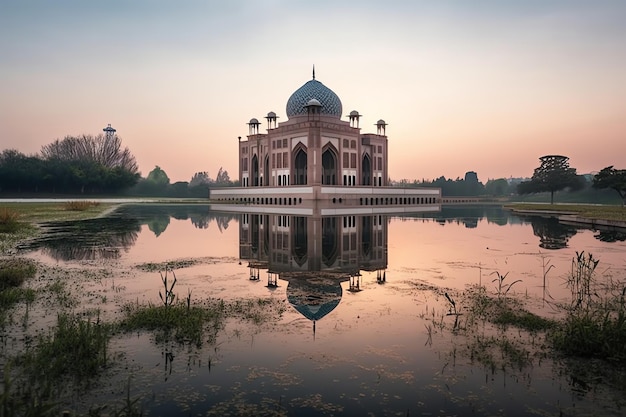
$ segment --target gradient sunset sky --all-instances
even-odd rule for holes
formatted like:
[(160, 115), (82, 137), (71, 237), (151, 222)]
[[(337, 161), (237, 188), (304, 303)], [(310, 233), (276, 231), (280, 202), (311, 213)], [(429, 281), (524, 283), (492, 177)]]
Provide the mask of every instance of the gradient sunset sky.
[(27, 154), (37, 153), (43, 145), (68, 135), (99, 134), (110, 122), (137, 160), (143, 177), (158, 164), (173, 181), (188, 181), (196, 171), (208, 171), (213, 178), (221, 165), (237, 178), (237, 136), (247, 136), (249, 118), (261, 119), (272, 110), (285, 122), (285, 106), (290, 94), (310, 79), (314, 63), (317, 79), (340, 96), (345, 116), (352, 110), (360, 111), (362, 132), (375, 132), (374, 123), (382, 117), (388, 124), (390, 177), (395, 180), (463, 177), (466, 171), (476, 171), (481, 182), (490, 178), (530, 176), (543, 154), (569, 155), (571, 165), (583, 174), (611, 165), (626, 169), (626, 1), (530, 0), (415, 1), (243, 0), (201, 1), (123, 0), (94, 1), (0, 0), (0, 149), (16, 149)]

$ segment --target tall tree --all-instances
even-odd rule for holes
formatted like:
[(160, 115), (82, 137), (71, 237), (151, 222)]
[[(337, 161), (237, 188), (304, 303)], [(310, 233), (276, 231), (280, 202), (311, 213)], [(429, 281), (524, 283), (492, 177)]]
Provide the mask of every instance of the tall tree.
[(527, 194), (543, 192), (550, 192), (550, 196), (551, 204), (554, 204), (554, 192), (568, 188), (575, 190), (583, 187), (583, 181), (576, 173), (576, 169), (569, 167), (569, 157), (558, 155), (547, 155), (539, 158), (541, 162), (540, 166), (536, 168), (530, 181), (524, 181), (518, 185), (518, 194)]
[(170, 180), (166, 173), (159, 166), (155, 166), (155, 168), (149, 173), (147, 177), (147, 181), (153, 182), (155, 184), (161, 186), (166, 186), (170, 184)]
[(603, 169), (593, 177), (593, 187), (598, 189), (609, 188), (615, 190), (620, 196), (622, 200), (622, 206), (626, 208), (626, 169), (618, 170), (613, 168), (613, 166), (610, 166)]
[(62, 140), (57, 139), (56, 141), (42, 147), (41, 152), (42, 157), (47, 160), (57, 159), (63, 161), (85, 161), (97, 163), (108, 169), (120, 168), (132, 174), (138, 173), (138, 167), (135, 158), (131, 153), (128, 148), (122, 148), (121, 138), (117, 135), (107, 136), (100, 134), (96, 136), (89, 135), (73, 136), (67, 136)]

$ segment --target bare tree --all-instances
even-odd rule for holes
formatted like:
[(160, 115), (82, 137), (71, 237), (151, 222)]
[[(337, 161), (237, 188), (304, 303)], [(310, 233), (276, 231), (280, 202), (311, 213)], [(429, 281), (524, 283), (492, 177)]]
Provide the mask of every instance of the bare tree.
[(64, 161), (85, 161), (97, 163), (108, 169), (120, 168), (130, 173), (134, 174), (138, 173), (138, 166), (134, 157), (131, 153), (128, 148), (122, 148), (121, 138), (116, 135), (110, 136), (106, 136), (102, 134), (95, 136), (85, 134), (76, 137), (72, 136), (67, 136), (62, 140), (58, 139), (51, 143), (42, 147), (41, 154), (44, 159), (50, 160), (54, 159)]

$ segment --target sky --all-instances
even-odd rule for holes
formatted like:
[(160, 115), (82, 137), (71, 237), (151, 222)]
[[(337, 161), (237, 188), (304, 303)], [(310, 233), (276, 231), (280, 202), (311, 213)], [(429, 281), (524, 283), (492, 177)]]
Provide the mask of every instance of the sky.
[(247, 123), (253, 116), (261, 120), (270, 110), (286, 121), (285, 106), (289, 96), (309, 79), (315, 64), (316, 78), (340, 96), (345, 116), (354, 109), (361, 114), (362, 133), (375, 133), (374, 123), (381, 118), (387, 122), (390, 179), (462, 178), (467, 171), (476, 171), (480, 180), (531, 176), (542, 155), (555, 154), (570, 156), (570, 165), (580, 173), (596, 172), (607, 166), (626, 167), (626, 0), (529, 0), (336, 1), (326, 0), (177, 0), (119, 0), (97, 1), (0, 0), (0, 147), (34, 155), (44, 145), (68, 135), (98, 134), (110, 123), (136, 158), (143, 177), (159, 165), (173, 181), (189, 181), (195, 172), (207, 171), (213, 179), (221, 166), (237, 178), (237, 137), (248, 135)]

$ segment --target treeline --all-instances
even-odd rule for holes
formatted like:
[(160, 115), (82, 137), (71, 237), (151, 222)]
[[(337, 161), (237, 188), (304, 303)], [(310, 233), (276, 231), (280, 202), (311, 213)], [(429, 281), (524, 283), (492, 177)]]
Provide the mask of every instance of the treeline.
[(43, 195), (47, 194), (144, 196), (148, 197), (207, 198), (210, 186), (237, 186), (239, 181), (231, 181), (227, 171), (220, 168), (215, 179), (210, 178), (207, 172), (197, 172), (188, 182), (184, 181), (172, 183), (166, 173), (158, 166), (150, 172), (146, 178), (141, 178), (135, 158), (127, 148), (123, 147), (121, 139), (116, 135), (94, 135), (69, 136), (43, 146), (39, 154), (27, 155), (13, 149), (4, 150), (0, 154), (0, 195)]
[(165, 171), (157, 166), (144, 178), (140, 178), (136, 185), (126, 190), (124, 194), (128, 196), (144, 196), (182, 198), (208, 198), (209, 190), (210, 187), (223, 187), (238, 186), (240, 181), (231, 181), (228, 172), (221, 167), (218, 172), (215, 179), (212, 179), (206, 171), (195, 173), (189, 181), (182, 181), (171, 183), (169, 178)]
[(116, 136), (94, 136), (85, 135), (78, 137), (67, 137), (42, 147), (40, 154), (28, 156), (16, 150), (11, 149), (0, 152), (0, 193), (51, 193), (84, 194), (116, 193), (137, 183), (140, 177), (135, 159), (127, 148), (122, 148), (120, 138)]
[(484, 184), (478, 180), (477, 174), (473, 170), (466, 173), (464, 178), (447, 179), (444, 175), (434, 180), (415, 180), (411, 182), (407, 180), (402, 180), (396, 183), (396, 185), (407, 187), (431, 187), (440, 188), (443, 197), (483, 197), (487, 196), (492, 197), (500, 197), (509, 196), (516, 192), (516, 183), (510, 183), (505, 178), (489, 180)]

